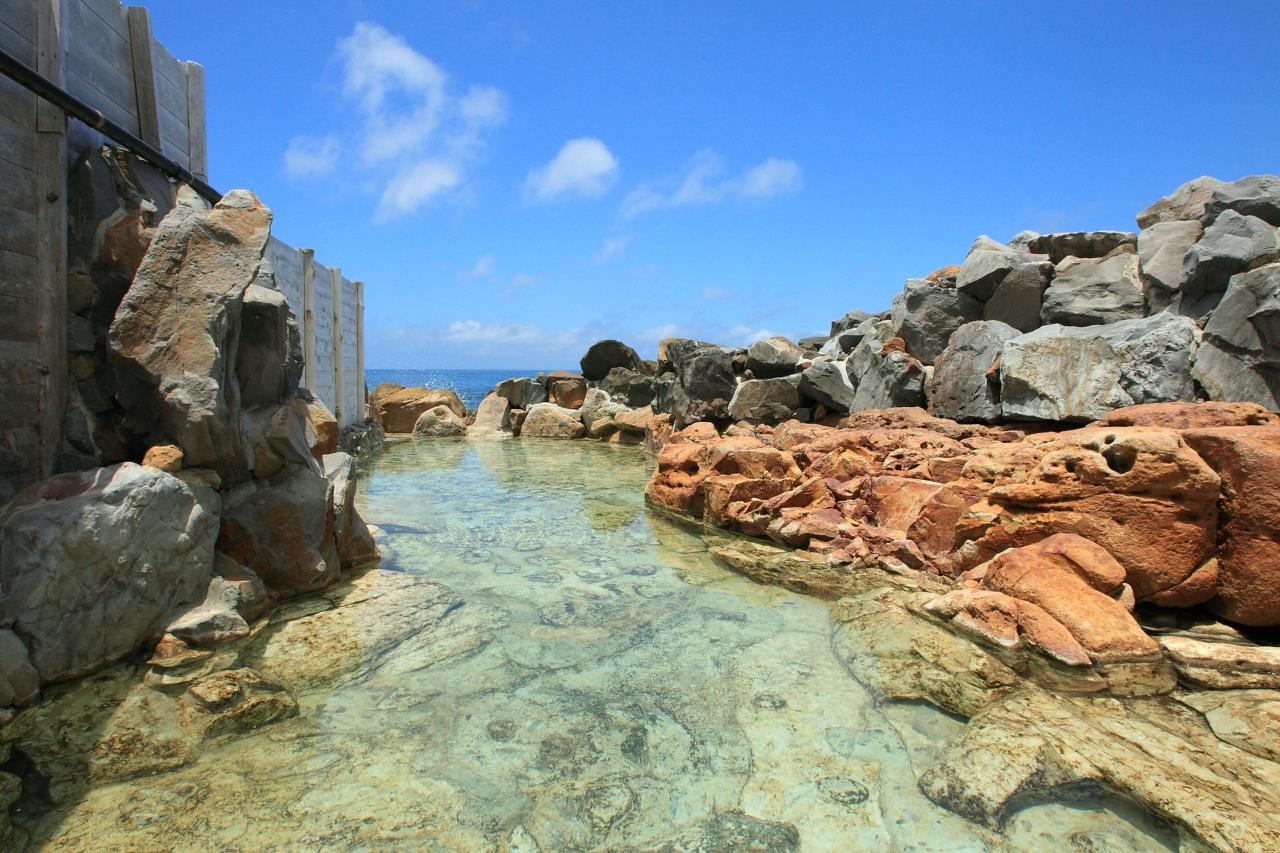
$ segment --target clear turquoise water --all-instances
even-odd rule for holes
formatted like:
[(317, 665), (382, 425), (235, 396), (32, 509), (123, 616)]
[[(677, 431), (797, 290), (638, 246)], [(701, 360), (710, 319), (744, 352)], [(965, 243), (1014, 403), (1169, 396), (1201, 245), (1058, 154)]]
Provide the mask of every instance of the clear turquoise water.
[(295, 689), (301, 709), (297, 719), (199, 744), (195, 761), (171, 772), (97, 787), (44, 819), (37, 836), (47, 849), (293, 850), (327, 848), (516, 851), (604, 850), (964, 850), (1161, 850), (1177, 841), (1140, 813), (1113, 802), (1038, 805), (1019, 812), (1000, 835), (970, 823), (924, 799), (915, 780), (961, 723), (924, 705), (880, 702), (852, 677), (832, 650), (833, 626), (826, 603), (744, 579), (716, 563), (700, 536), (644, 510), (641, 493), (652, 463), (636, 449), (580, 441), (445, 440), (393, 443), (364, 473), (358, 503), (366, 519), (383, 529), (384, 565), (349, 588), (289, 602), (238, 660)]

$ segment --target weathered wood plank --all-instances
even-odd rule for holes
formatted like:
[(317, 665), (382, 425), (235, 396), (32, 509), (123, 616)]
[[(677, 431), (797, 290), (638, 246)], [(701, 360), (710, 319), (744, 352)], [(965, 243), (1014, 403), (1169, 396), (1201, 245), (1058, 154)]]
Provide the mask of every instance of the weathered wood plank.
[(38, 304), (34, 293), (23, 295), (0, 295), (0, 338), (11, 341), (34, 341), (38, 339)]
[(348, 409), (344, 395), (342, 300), (341, 296), (343, 281), (339, 267), (331, 268), (333, 325), (333, 387), (335, 391), (333, 406), (333, 412), (340, 427), (346, 426), (349, 422)]
[(208, 181), (206, 120), (205, 115), (205, 88), (203, 67), (196, 62), (187, 62), (185, 68), (187, 77), (188, 131), (188, 150), (190, 162), (189, 169), (197, 178)]
[(37, 22), (34, 5), (28, 0), (0, 0), (0, 21), (4, 22), (12, 29), (26, 40), (34, 45), (36, 37)]
[(64, 87), (72, 94), (100, 110), (108, 118), (135, 135), (138, 131), (138, 118), (132, 108), (124, 106), (105, 94), (95, 81), (84, 78), (75, 68), (69, 68)]
[(79, 2), (72, 0), (67, 5), (69, 36), (72, 53), (91, 51), (120, 74), (131, 78), (133, 73), (133, 61), (130, 48), (130, 37), (128, 27), (123, 36), (108, 26), (99, 16)]
[(36, 167), (35, 132), (30, 128), (21, 126), (7, 117), (0, 114), (0, 158), (18, 166), (34, 171)]
[(168, 83), (176, 90), (184, 90), (186, 85), (186, 75), (181, 63), (160, 41), (154, 41), (153, 46), (153, 58), (157, 75), (162, 80)]
[(157, 98), (160, 109), (167, 112), (185, 127), (187, 120), (188, 109), (185, 82), (181, 91), (167, 80), (157, 78)]
[(161, 109), (159, 113), (160, 125), (160, 133), (164, 153), (184, 165), (186, 164), (188, 139), (185, 123), (179, 123), (167, 110)]
[(118, 0), (70, 0), (71, 3), (79, 3), (99, 17), (105, 25), (113, 31), (122, 39), (127, 40), (129, 35), (127, 22), (123, 4)]
[(315, 393), (316, 368), (315, 307), (314, 285), (315, 281), (314, 249), (298, 249), (302, 264), (303, 312), (303, 328), (302, 332), (304, 356), (304, 386)]
[(109, 100), (131, 117), (130, 125), (125, 126), (132, 132), (137, 133), (137, 122), (136, 93), (131, 74), (123, 74), (94, 50), (86, 49), (78, 43), (67, 58), (66, 67), (70, 75), (78, 77), (87, 84), (83, 94), (78, 96), (97, 108), (100, 101)]
[(37, 180), (34, 172), (4, 160), (0, 160), (0, 207), (6, 207), (25, 212), (35, 214), (37, 207)]
[(161, 134), (158, 116), (157, 92), (152, 59), (152, 37), (151, 24), (148, 11), (142, 7), (128, 7), (127, 18), (130, 34), (130, 50), (140, 137), (154, 147), (160, 147)]
[(0, 115), (9, 118), (16, 126), (34, 129), (36, 125), (36, 109), (37, 97), (15, 82), (7, 78), (0, 77)]
[(35, 47), (33, 42), (26, 38), (21, 33), (10, 26), (8, 19), (0, 18), (0, 48), (13, 55), (29, 67), (33, 67), (35, 63)]

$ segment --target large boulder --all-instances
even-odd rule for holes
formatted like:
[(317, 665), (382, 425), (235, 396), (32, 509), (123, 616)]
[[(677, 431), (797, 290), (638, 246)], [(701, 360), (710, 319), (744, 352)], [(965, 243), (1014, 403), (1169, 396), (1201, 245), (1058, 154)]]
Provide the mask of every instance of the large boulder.
[(421, 387), (406, 387), (394, 386), (386, 391), (379, 385), (370, 402), (375, 418), (385, 432), (403, 434), (411, 433), (419, 417), (425, 412), (443, 405), (459, 418), (466, 418), (466, 408), (456, 393), (450, 389), (429, 389)]
[[(39, 696), (40, 675), (31, 663), (26, 645), (12, 630), (0, 629), (0, 709), (30, 704)], [(0, 808), (8, 805), (0, 801)], [(0, 840), (4, 837), (0, 832)]]
[(644, 373), (626, 368), (618, 367), (611, 370), (599, 383), (599, 388), (609, 394), (611, 398), (633, 408), (643, 407), (653, 402), (656, 386), (654, 378)]
[(1056, 266), (1054, 277), (1044, 294), (1041, 318), (1044, 323), (1083, 326), (1108, 323), (1142, 317), (1145, 310), (1143, 292), (1138, 277), (1138, 256), (1133, 253), (1120, 252), (1105, 258), (1067, 258)]
[(835, 337), (845, 331), (852, 329), (873, 318), (873, 315), (857, 310), (853, 310), (840, 318), (831, 322), (830, 333), (830, 337)]
[(125, 426), (137, 435), (166, 438), (181, 447), (189, 465), (215, 468), (220, 474), (234, 475), (241, 465), (236, 425), (238, 394), (235, 357), (244, 295), (259, 273), (270, 231), (271, 213), (250, 192), (229, 191), (212, 210), (202, 208), (198, 200), (181, 202), (161, 223), (109, 330), (108, 347), (115, 367), (116, 395), (129, 414)]
[(1244, 215), (1257, 217), (1280, 228), (1280, 175), (1255, 175), (1214, 187), (1209, 199), (1205, 204), (1205, 217), (1213, 217), (1226, 210), (1232, 210)]
[(198, 492), (171, 474), (130, 463), (55, 477), (23, 490), (0, 514), (0, 622), (22, 638), (43, 683), (88, 673), (158, 638), (175, 610), (202, 599), (210, 578), (218, 529), (217, 501), (212, 492)]
[(1256, 402), (1272, 410), (1280, 409), (1280, 262), (1233, 276), (1225, 294), (1205, 326), (1203, 341), (1196, 354), (1194, 376), (1212, 400)]
[(924, 364), (932, 364), (938, 355), (946, 346), (951, 334), (963, 323), (982, 318), (982, 307), (977, 299), (956, 289), (925, 279), (913, 279), (907, 281), (902, 292), (895, 298), (891, 310), (893, 334), (904, 341), (908, 352)]
[(992, 297), (997, 287), (1014, 269), (1030, 259), (1026, 252), (995, 241), (984, 236), (978, 238), (970, 249), (956, 277), (956, 291), (984, 302)]
[(798, 372), (800, 362), (808, 360), (808, 354), (785, 337), (776, 336), (753, 342), (747, 349), (747, 366), (755, 379), (765, 379), (785, 376)]
[(1001, 404), (1004, 418), (1058, 421), (1094, 421), (1114, 409), (1135, 404), (1196, 399), (1190, 370), (1200, 332), (1189, 318), (1163, 313), (1151, 317), (1088, 327), (1045, 326), (1007, 341), (1000, 362)]
[(1222, 618), (1248, 625), (1280, 625), (1280, 513), (1280, 427), (1269, 425), (1207, 428), (1184, 433), (1185, 441), (1222, 477), (1218, 596), (1209, 604)]
[(614, 418), (628, 410), (626, 406), (619, 402), (612, 400), (609, 394), (601, 388), (593, 388), (588, 391), (579, 413), (582, 424), (590, 437), (603, 437), (615, 429)]
[(654, 404), (655, 411), (670, 413), (679, 427), (702, 420), (723, 421), (729, 418), (728, 407), (737, 387), (737, 378), (734, 371), (732, 351), (725, 348), (681, 339), (669, 343), (667, 354), (676, 371), (675, 381), (657, 388)]
[(490, 392), (477, 407), (474, 422), (467, 432), (471, 435), (476, 436), (509, 434), (512, 430), (510, 401), (494, 392)]
[[(239, 390), (239, 404), (243, 407), (274, 404), (295, 397), (304, 366), (299, 329), (283, 292), (255, 282), (246, 289), (243, 296), (235, 357), (235, 367)], [(258, 281), (273, 279), (260, 274)]]
[(1200, 240), (1186, 252), (1179, 284), (1182, 312), (1201, 317), (1213, 310), (1231, 277), (1239, 273), (1280, 259), (1280, 240), (1275, 227), (1256, 217), (1242, 215), (1232, 210), (1225, 210), (1208, 226)]
[(850, 411), (854, 401), (855, 390), (849, 379), (845, 369), (845, 363), (841, 361), (819, 360), (804, 369), (800, 376), (799, 391), (806, 396), (824, 405), (832, 413), (846, 413)]
[(579, 411), (562, 407), (552, 403), (539, 403), (530, 407), (521, 429), (521, 436), (526, 437), (534, 437), (564, 439), (573, 439), (583, 437), (585, 430)]
[(883, 341), (870, 338), (863, 341), (847, 360), (846, 370), (856, 392), (849, 411), (923, 405), (924, 365), (907, 353), (901, 339), (893, 338)]
[(1028, 260), (1017, 264), (997, 284), (990, 298), (984, 303), (982, 316), (985, 320), (1005, 323), (1023, 332), (1032, 331), (1040, 325), (1044, 294), (1054, 273), (1054, 265), (1047, 260)]
[(795, 417), (798, 409), (803, 405), (799, 389), (800, 378), (797, 374), (777, 378), (748, 380), (738, 386), (728, 407), (729, 415), (733, 420), (757, 423), (775, 424)]
[(1132, 247), (1136, 245), (1138, 235), (1132, 232), (1112, 231), (1080, 231), (1040, 234), (1028, 240), (1027, 247), (1030, 252), (1046, 255), (1052, 263), (1057, 264), (1068, 257), (1087, 258), (1103, 258), (1123, 246)]
[(1138, 239), (1139, 269), (1140, 278), (1144, 286), (1148, 314), (1168, 309), (1179, 310), (1181, 305), (1180, 290), (1184, 259), (1188, 251), (1203, 236), (1203, 225), (1194, 220), (1155, 223), (1141, 232)]
[(581, 408), (587, 389), (587, 383), (583, 376), (566, 371), (554, 371), (547, 375), (545, 382), (548, 392), (548, 401), (567, 408)]
[(621, 367), (640, 372), (646, 372), (646, 366), (634, 349), (617, 340), (607, 339), (594, 343), (580, 360), (582, 374), (587, 380), (598, 381), (604, 378), (614, 367)]
[(1140, 228), (1145, 229), (1162, 222), (1195, 220), (1203, 222), (1211, 220), (1215, 214), (1209, 214), (1206, 209), (1213, 197), (1214, 191), (1223, 186), (1223, 182), (1209, 176), (1203, 176), (1191, 180), (1181, 185), (1172, 193), (1158, 200), (1150, 206), (1137, 214), (1136, 220)]
[(961, 326), (953, 333), (947, 347), (939, 356), (932, 375), (926, 385), (925, 392), (930, 413), (938, 417), (967, 422), (994, 422), (1001, 419), (999, 362), (1005, 343), (1019, 335), (1019, 330), (1007, 324), (991, 321), (975, 321)]
[(259, 576), (271, 591), (286, 596), (323, 588), (337, 579), (341, 567), (335, 540), (335, 517), (331, 494), (333, 485), (316, 467), (293, 467), (268, 480), (254, 480), (226, 492), (217, 549)]
[(414, 425), (412, 433), (415, 438), (456, 437), (465, 435), (467, 431), (466, 423), (446, 406), (440, 405), (426, 411), (419, 416)]
[(1075, 533), (1102, 547), (1120, 563), (1137, 598), (1168, 606), (1190, 606), (1210, 600), (1217, 591), (1211, 559), (1217, 544), (1218, 476), (1174, 430), (1144, 427), (1089, 427), (1062, 433), (1031, 435), (1018, 442), (989, 444), (964, 464), (962, 482), (981, 489), (982, 500), (967, 507), (956, 525), (962, 569), (969, 568), (1006, 549), (1034, 544), (1056, 533)]
[(331, 486), (331, 502), (333, 507), (335, 543), (341, 565), (345, 569), (378, 561), (378, 550), (368, 528), (355, 506), (357, 476), (354, 458), (345, 453), (338, 452), (324, 456), (322, 462), (324, 473)]
[(341, 431), (336, 419), (325, 403), (305, 389), (298, 389), (298, 397), (306, 407), (308, 420), (315, 435), (315, 443), (312, 448), (313, 454), (317, 459), (328, 453), (337, 452)]
[(543, 383), (527, 377), (516, 377), (501, 381), (494, 387), (494, 393), (498, 396), (508, 400), (512, 408), (526, 409), (535, 404), (547, 401), (547, 392)]

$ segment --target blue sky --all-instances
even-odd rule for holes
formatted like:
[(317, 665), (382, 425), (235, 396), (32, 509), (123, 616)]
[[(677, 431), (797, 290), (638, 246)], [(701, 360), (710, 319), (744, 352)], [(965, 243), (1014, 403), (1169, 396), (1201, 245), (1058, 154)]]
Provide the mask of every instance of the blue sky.
[(210, 180), (218, 188), (249, 187), (275, 210), (275, 234), (366, 283), (366, 364), (371, 367), (570, 367), (595, 338), (619, 337), (651, 356), (658, 338), (674, 333), (736, 345), (773, 332), (795, 337), (823, 333), (831, 319), (853, 309), (884, 309), (905, 279), (960, 260), (978, 233), (1005, 239), (1022, 229), (1134, 228), (1134, 213), (1191, 177), (1207, 173), (1223, 179), (1280, 170), (1280, 113), (1274, 66), (1280, 19), (1273, 2), (1048, 3), (506, 2), (271, 1), (150, 2), (154, 31), (175, 55), (206, 66)]

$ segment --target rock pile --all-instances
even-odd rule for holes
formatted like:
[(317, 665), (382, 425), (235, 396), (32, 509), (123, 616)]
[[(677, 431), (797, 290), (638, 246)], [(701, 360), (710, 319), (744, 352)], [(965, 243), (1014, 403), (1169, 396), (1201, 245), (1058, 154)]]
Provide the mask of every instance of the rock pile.
[(39, 686), (87, 673), (157, 642), (172, 654), (245, 635), (275, 600), (334, 584), (345, 568), (377, 559), (372, 537), (353, 506), (355, 477), (351, 457), (338, 451), (337, 425), (322, 404), (298, 385), (303, 367), (297, 326), (264, 258), (272, 220), (270, 212), (248, 191), (232, 191), (212, 208), (183, 188), (161, 220), (153, 203), (138, 201), (133, 184), (116, 175), (135, 213), (124, 223), (110, 204), (99, 205), (112, 240), (85, 239), (84, 252), (106, 255), (110, 263), (86, 263), (71, 289), (83, 291), (84, 353), (72, 361), (76, 382), (68, 412), (68, 445), (59, 462), (68, 472), (20, 491), (0, 512), (0, 711), (35, 700)]

